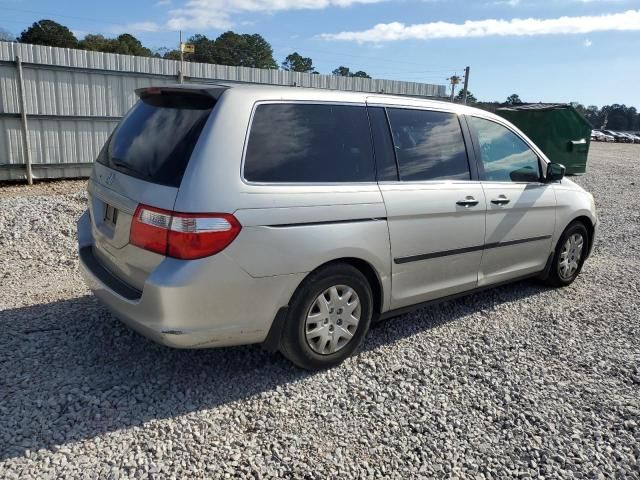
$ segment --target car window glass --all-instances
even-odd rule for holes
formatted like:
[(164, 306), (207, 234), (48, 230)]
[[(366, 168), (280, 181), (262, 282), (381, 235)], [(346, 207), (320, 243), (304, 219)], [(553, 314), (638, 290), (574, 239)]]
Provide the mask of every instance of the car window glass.
[(375, 181), (375, 170), (367, 112), (365, 106), (348, 106), (344, 105), (279, 103), (259, 105), (255, 110), (248, 141), (244, 169), (245, 180), (259, 182), (358, 182)]
[(406, 181), (435, 180), (470, 180), (470, 174), (465, 144), (457, 114), (450, 113), (412, 109), (390, 108), (387, 111), (392, 132), (401, 180)]
[(154, 183), (175, 187), (179, 186), (193, 151), (210, 113), (214, 107), (216, 101), (208, 96), (186, 92), (162, 92), (158, 94), (144, 95), (121, 121), (98, 156), (97, 162), (123, 173)]
[(469, 117), (469, 124), (477, 139), (482, 163), (484, 170), (484, 179), (492, 181), (521, 182), (536, 182), (540, 180), (539, 160), (537, 156), (522, 139), (510, 130), (495, 122), (475, 117)]
[(393, 143), (391, 137), (388, 121), (384, 107), (369, 107), (368, 109), (374, 145), (377, 174), (378, 181), (398, 181), (398, 175)]

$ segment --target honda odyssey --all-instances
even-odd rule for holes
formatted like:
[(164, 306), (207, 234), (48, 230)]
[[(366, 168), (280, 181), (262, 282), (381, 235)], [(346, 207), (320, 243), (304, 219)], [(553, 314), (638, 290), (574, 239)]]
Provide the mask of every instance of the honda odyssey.
[(261, 343), (306, 369), (324, 368), (341, 362), (359, 347), (372, 322), (433, 302), (528, 277), (536, 277), (557, 288), (574, 282), (593, 246), (597, 222), (593, 196), (563, 176), (565, 168), (550, 159), (513, 125), (489, 112), (438, 101), (364, 93), (255, 85), (193, 85), (140, 88), (138, 101), (118, 125), (100, 152), (88, 183), (88, 209), (78, 221), (80, 270), (95, 296), (122, 321), (149, 338), (175, 348), (202, 348)]

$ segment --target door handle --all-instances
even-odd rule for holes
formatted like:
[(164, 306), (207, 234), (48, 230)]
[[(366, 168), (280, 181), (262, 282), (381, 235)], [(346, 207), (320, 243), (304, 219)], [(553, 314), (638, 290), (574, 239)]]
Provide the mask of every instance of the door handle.
[(506, 196), (502, 195), (501, 194), (498, 198), (494, 199), (491, 200), (491, 203), (497, 205), (505, 205), (509, 203), (510, 203), (510, 201)]
[(477, 205), (480, 202), (477, 200), (472, 196), (467, 196), (465, 199), (457, 201), (456, 204), (467, 208)]

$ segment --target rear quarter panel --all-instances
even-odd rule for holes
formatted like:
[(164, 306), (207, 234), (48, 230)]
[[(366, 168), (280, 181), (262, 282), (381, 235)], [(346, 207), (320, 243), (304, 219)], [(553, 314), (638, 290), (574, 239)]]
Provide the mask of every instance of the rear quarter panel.
[[(377, 273), (383, 290), (383, 309), (388, 308), (390, 289), (390, 250), (385, 206), (377, 183), (341, 184), (253, 184), (242, 180), (241, 170), (244, 147), (253, 108), (257, 102), (283, 100), (268, 94), (263, 95), (232, 88), (221, 96), (204, 130), (197, 149), (186, 171), (176, 201), (175, 210), (185, 212), (214, 212), (233, 213), (243, 226), (241, 233), (224, 252), (252, 276), (257, 278), (310, 272), (323, 264), (339, 258), (352, 257), (367, 261)], [(285, 90), (287, 96), (284, 100), (305, 101), (329, 101), (306, 89)], [(354, 102), (364, 106), (364, 95), (360, 102), (354, 97)]]

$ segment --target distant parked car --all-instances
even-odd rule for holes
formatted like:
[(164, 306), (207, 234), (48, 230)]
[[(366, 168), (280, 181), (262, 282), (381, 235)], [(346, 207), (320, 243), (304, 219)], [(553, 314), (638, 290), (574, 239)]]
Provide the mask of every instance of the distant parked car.
[(629, 142), (629, 138), (618, 132), (613, 131), (609, 130), (604, 130), (603, 132), (614, 137), (616, 143), (627, 143)]

